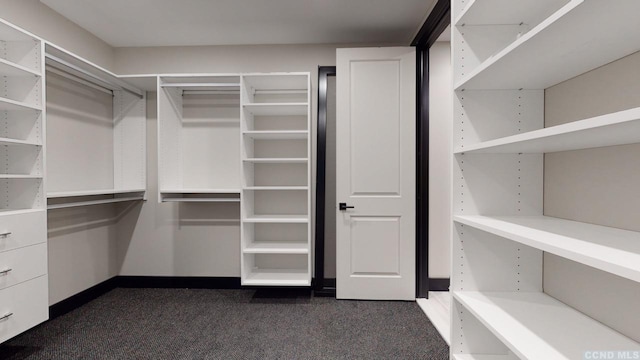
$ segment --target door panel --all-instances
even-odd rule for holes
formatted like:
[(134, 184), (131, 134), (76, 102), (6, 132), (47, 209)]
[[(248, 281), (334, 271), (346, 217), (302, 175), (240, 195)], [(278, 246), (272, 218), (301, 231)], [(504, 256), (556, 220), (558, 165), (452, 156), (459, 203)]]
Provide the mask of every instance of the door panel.
[(337, 53), (337, 107), (336, 144), (337, 154), (336, 197), (338, 202), (354, 207), (343, 210), (336, 209), (337, 257), (337, 297), (345, 299), (415, 300), (415, 52), (413, 48), (379, 48), (339, 49)]

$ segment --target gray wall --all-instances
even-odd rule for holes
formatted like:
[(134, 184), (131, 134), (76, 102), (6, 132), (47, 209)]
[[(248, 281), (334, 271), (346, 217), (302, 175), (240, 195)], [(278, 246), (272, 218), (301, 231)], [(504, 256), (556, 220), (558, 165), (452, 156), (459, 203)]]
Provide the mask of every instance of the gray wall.
[[(640, 195), (638, 188), (640, 181), (640, 145), (628, 145), (546, 154), (544, 172), (544, 215), (585, 222), (639, 231)], [(608, 325), (635, 340), (640, 342), (640, 312), (635, 311), (640, 294), (640, 287), (638, 283), (554, 256), (546, 254), (544, 258), (544, 290), (549, 294)], [(640, 52), (632, 55), (547, 89), (545, 93), (545, 122), (547, 127), (612, 112), (640, 106)], [(627, 309), (627, 311), (610, 311), (610, 309)]]

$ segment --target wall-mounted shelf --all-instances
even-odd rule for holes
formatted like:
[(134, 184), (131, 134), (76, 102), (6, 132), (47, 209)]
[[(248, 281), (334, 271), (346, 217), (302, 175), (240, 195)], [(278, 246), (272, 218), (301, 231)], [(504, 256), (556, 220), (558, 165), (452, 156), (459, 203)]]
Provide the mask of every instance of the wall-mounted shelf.
[(273, 242), (262, 241), (260, 242), (254, 242), (250, 243), (243, 249), (243, 253), (248, 254), (309, 254), (308, 242), (302, 241), (295, 242), (291, 241)]
[(635, 108), (578, 121), (533, 131), (471, 145), (459, 146), (455, 149), (455, 154), (466, 153), (542, 153), (583, 149), (636, 143), (640, 142), (640, 108)]
[(309, 286), (310, 284), (308, 270), (292, 269), (254, 269), (246, 275), (243, 281), (243, 285), (248, 286)]
[(93, 190), (69, 191), (55, 192), (51, 192), (47, 193), (47, 198), (53, 198), (74, 197), (85, 196), (106, 195), (110, 195), (132, 193), (143, 193), (147, 190), (142, 188), (140, 189), (123, 189), (117, 190), (113, 189)]
[(513, 293), (501, 293), (465, 292), (455, 291), (452, 296), (469, 311), (514, 353), (522, 359), (578, 359), (583, 357), (586, 349), (602, 350), (621, 349), (628, 351), (640, 351), (639, 344), (545, 294), (533, 292)]
[(125, 202), (140, 201), (144, 201), (144, 195), (140, 195), (138, 196), (116, 197), (112, 198), (95, 200), (86, 200), (78, 201), (64, 202), (52, 204), (48, 204), (46, 209), (51, 210), (69, 208), (78, 207), (99, 205)]
[(0, 145), (15, 145), (36, 146), (42, 146), (42, 144), (38, 142), (23, 140), (22, 140), (7, 138), (0, 137)]
[(23, 76), (32, 77), (40, 77), (41, 75), (39, 71), (32, 69), (26, 67), (1, 58), (0, 59), (0, 74), (4, 76), (15, 76), (19, 77)]
[(509, 216), (505, 217), (493, 216), (470, 216), (456, 215), (455, 221), (523, 244), (538, 249), (623, 277), (640, 282), (640, 233), (636, 232), (543, 216)]
[(0, 179), (41, 179), (44, 177), (40, 175), (31, 175), (11, 174), (0, 174)]
[[(455, 26), (501, 25), (516, 24), (524, 23), (529, 25), (533, 19), (537, 19), (545, 15), (550, 15), (548, 9), (552, 9), (569, 2), (569, 0), (540, 0), (534, 3), (517, 2), (510, 0), (469, 0), (460, 14), (454, 21)], [(495, 10), (500, 8), (500, 12)]]
[(161, 192), (161, 202), (181, 202), (204, 203), (240, 203), (240, 190), (234, 189), (218, 189), (220, 190), (212, 189), (185, 189), (181, 190), (170, 190)]
[(470, 89), (543, 89), (640, 50), (640, 46), (637, 42), (637, 35), (640, 31), (640, 24), (635, 17), (640, 11), (640, 3), (633, 0), (622, 0), (613, 2), (573, 0), (501, 51), (464, 75), (455, 85), (455, 90)]
[(251, 114), (255, 116), (283, 116), (306, 115), (308, 111), (308, 104), (304, 103), (252, 103), (248, 104), (244, 104), (243, 108)]
[(248, 158), (243, 160), (243, 161), (251, 163), (272, 163), (276, 164), (281, 163), (281, 164), (290, 163), (307, 163), (309, 159), (305, 158)]
[(2, 97), (0, 97), (0, 110), (21, 111), (42, 111), (42, 107), (30, 104), (23, 102), (13, 100)]
[(305, 215), (252, 215), (243, 219), (244, 222), (253, 223), (309, 223), (309, 216)]
[(300, 191), (305, 191), (309, 190), (309, 186), (248, 186), (250, 187), (245, 187), (244, 190), (255, 191), (266, 191), (270, 190), (279, 191), (285, 190)]

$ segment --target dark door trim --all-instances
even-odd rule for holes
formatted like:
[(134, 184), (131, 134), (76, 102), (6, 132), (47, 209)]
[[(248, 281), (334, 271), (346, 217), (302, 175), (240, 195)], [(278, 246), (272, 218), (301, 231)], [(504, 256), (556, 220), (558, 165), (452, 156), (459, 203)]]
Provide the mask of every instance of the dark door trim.
[(327, 115), (327, 84), (329, 76), (336, 76), (336, 66), (318, 66), (318, 102), (317, 125), (317, 154), (316, 159), (317, 165), (316, 174), (317, 180), (316, 184), (315, 239), (315, 255), (314, 260), (315, 282), (313, 286), (315, 296), (330, 296), (335, 297), (336, 292), (335, 285), (335, 279), (331, 280), (325, 278), (324, 268), (325, 260), (325, 214), (326, 154), (326, 137)]
[(428, 298), (428, 290), (435, 290), (430, 287), (428, 268), (429, 262), (429, 241), (428, 237), (429, 215), (429, 76), (429, 49), (451, 22), (450, 0), (438, 0), (435, 6), (411, 44), (416, 47), (416, 298)]

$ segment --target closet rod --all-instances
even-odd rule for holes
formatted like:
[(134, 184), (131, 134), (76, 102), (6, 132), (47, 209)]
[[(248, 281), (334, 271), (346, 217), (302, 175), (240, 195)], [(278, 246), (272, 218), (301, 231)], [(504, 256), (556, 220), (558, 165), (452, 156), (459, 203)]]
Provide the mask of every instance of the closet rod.
[(57, 68), (48, 65), (47, 70), (51, 72), (67, 79), (80, 83), (84, 85), (105, 93), (109, 94), (113, 97), (113, 90), (97, 84), (86, 80), (78, 76), (62, 71)]
[[(62, 66), (57, 66), (50, 64), (51, 66), (56, 68), (61, 71), (69, 73), (68, 69), (78, 72), (94, 80), (98, 86), (102, 86), (108, 89), (113, 90), (122, 90), (127, 92), (141, 99), (144, 97), (141, 94), (122, 86), (117, 85), (110, 81), (104, 79), (88, 71), (74, 65), (64, 60), (54, 56), (50, 54), (45, 54), (46, 59), (52, 62), (56, 63)], [(102, 85), (106, 83), (106, 86)], [(76, 74), (70, 73), (72, 75)]]

